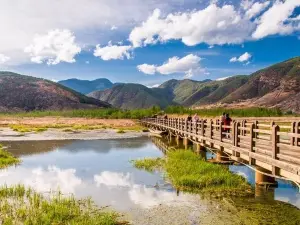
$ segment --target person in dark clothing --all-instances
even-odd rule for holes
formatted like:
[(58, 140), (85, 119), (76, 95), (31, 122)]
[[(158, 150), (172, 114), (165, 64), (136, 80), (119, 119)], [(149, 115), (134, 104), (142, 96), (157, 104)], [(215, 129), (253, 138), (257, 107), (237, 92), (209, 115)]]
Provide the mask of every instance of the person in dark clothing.
[[(226, 116), (224, 122), (225, 127), (226, 126), (230, 126), (232, 121), (232, 120), (229, 115), (230, 114), (226, 114)], [(226, 135), (229, 139), (230, 128), (227, 127), (224, 129), (226, 133), (229, 133)]]
[(187, 118), (187, 121), (192, 121), (192, 116), (190, 114)]

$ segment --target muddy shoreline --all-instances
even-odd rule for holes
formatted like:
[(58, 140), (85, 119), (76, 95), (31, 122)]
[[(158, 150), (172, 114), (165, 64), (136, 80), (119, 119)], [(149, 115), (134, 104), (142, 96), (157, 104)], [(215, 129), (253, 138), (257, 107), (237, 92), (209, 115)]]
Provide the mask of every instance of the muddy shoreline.
[(49, 129), (45, 131), (41, 132), (30, 132), (22, 133), (14, 131), (9, 128), (0, 128), (0, 141), (35, 141), (58, 140), (94, 140), (115, 139), (119, 139), (136, 138), (145, 136), (149, 136), (147, 132), (135, 131), (125, 131), (125, 133), (117, 133), (117, 131), (113, 129), (89, 130), (69, 131), (67, 132), (60, 129)]

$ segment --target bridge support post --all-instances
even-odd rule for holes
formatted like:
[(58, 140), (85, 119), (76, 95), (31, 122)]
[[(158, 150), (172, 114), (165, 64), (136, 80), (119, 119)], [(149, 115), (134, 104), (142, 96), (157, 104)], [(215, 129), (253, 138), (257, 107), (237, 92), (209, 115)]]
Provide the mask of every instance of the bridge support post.
[(196, 144), (196, 154), (202, 156), (200, 157), (206, 160), (207, 159), (206, 156), (206, 151), (205, 147), (201, 146), (200, 144)]
[(182, 145), (181, 140), (182, 140), (180, 136), (178, 134), (176, 137), (176, 144), (179, 149)]
[(183, 140), (183, 144), (186, 151), (187, 150), (189, 146), (191, 143), (191, 142), (186, 136)]
[(269, 173), (269, 171), (265, 169), (260, 167), (256, 167), (255, 177), (255, 181), (256, 185), (261, 186), (268, 186), (276, 187), (278, 184), (274, 177), (272, 177), (267, 175), (265, 175)]
[(216, 156), (216, 161), (219, 162), (229, 161), (228, 155), (225, 154), (224, 151), (223, 147), (221, 147), (220, 150), (217, 151)]

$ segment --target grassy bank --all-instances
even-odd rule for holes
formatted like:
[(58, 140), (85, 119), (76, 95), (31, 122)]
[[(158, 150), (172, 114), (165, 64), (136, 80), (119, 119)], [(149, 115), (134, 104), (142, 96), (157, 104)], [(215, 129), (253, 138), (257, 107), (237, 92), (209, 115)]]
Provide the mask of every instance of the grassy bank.
[(181, 106), (171, 106), (165, 109), (165, 111), (169, 114), (176, 114), (180, 115), (189, 114), (193, 114), (197, 113), (199, 116), (208, 117), (216, 117), (222, 115), (223, 112), (229, 113), (231, 117), (271, 117), (290, 116), (288, 115), (296, 116), (298, 116), (289, 112), (285, 113), (278, 109), (274, 108), (245, 108), (241, 109), (223, 108), (201, 109), (193, 109), (185, 108)]
[(15, 124), (7, 126), (10, 128), (14, 131), (22, 133), (34, 132), (37, 133), (46, 131), (49, 129), (62, 129), (62, 131), (66, 132), (85, 131), (109, 129), (113, 129), (117, 130), (117, 133), (126, 133), (126, 131), (146, 132), (149, 131), (145, 128), (137, 124), (133, 126), (127, 126), (109, 125), (111, 126), (103, 125), (97, 125), (79, 124), (75, 125), (65, 124), (51, 124), (53, 125), (47, 124), (43, 125), (31, 124), (33, 125), (25, 124)]
[(181, 150), (170, 152), (167, 155), (166, 160), (158, 159), (149, 159), (135, 160), (133, 163), (136, 167), (152, 171), (161, 166), (165, 171), (167, 177), (177, 189), (190, 192), (196, 192), (207, 194), (214, 196), (244, 196), (251, 195), (253, 192), (250, 185), (247, 183), (246, 179), (238, 175), (231, 173), (225, 166), (213, 164), (205, 161), (191, 151)]
[(150, 117), (155, 114), (159, 114), (164, 112), (170, 114), (180, 114), (178, 115), (192, 114), (196, 113), (200, 116), (209, 117), (213, 117), (220, 116), (224, 112), (229, 113), (233, 117), (275, 117), (286, 116), (290, 115), (297, 116), (289, 112), (285, 113), (275, 108), (255, 108), (233, 109), (222, 108), (202, 109), (191, 109), (180, 106), (170, 106), (163, 110), (158, 107), (154, 107), (147, 109), (126, 110), (116, 109), (93, 109), (77, 110), (55, 111), (38, 111), (11, 113), (0, 113), (0, 116), (28, 117), (67, 117), (90, 118), (115, 119), (140, 119), (146, 117)]
[(30, 189), (26, 189), (22, 186), (9, 187), (4, 187), (0, 188), (0, 220), (2, 225), (27, 224), (37, 224), (50, 225), (57, 224), (90, 225), (111, 225), (128, 224), (124, 222), (119, 222), (119, 215), (115, 212), (97, 208), (91, 200), (89, 199), (76, 200), (73, 196), (66, 197), (61, 195), (60, 193), (54, 194), (46, 198)]
[(15, 157), (10, 153), (4, 150), (2, 145), (0, 143), (0, 169), (5, 168), (11, 165), (14, 165), (20, 163), (20, 159), (19, 159)]

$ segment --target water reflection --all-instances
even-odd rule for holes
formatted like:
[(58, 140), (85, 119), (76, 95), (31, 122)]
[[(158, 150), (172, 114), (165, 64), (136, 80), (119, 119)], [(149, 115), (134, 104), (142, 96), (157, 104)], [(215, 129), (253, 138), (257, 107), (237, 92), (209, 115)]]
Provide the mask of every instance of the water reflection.
[(16, 167), (11, 167), (5, 170), (0, 170), (0, 185), (6, 184), (12, 185), (21, 183), (25, 185), (33, 188), (40, 192), (59, 191), (66, 194), (72, 193), (79, 197), (84, 197), (91, 196), (94, 201), (101, 206), (110, 205), (119, 210), (126, 210), (136, 207), (147, 208), (156, 206), (162, 204), (188, 204), (194, 197), (187, 194), (183, 194), (178, 197), (170, 185), (166, 184), (160, 173), (150, 173), (133, 168), (129, 160), (134, 159), (148, 157), (161, 157), (163, 153), (147, 138), (140, 138), (136, 139), (124, 140), (64, 141), (55, 142), (51, 141), (35, 142), (21, 142), (3, 143), (11, 151), (15, 154), (19, 154), (22, 159), (22, 164)]

